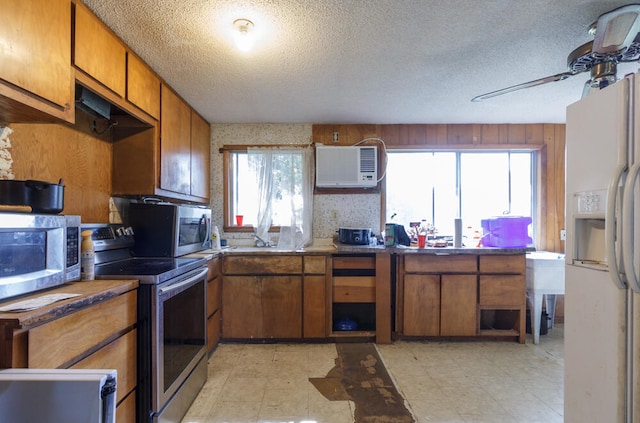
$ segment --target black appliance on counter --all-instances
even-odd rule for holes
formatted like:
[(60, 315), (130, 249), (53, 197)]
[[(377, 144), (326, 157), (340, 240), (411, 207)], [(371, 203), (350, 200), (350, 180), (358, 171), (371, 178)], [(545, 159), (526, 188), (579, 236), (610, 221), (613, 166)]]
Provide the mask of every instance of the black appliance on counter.
[(339, 242), (344, 244), (357, 245), (369, 245), (373, 237), (371, 229), (357, 228), (339, 228), (338, 233)]
[(134, 253), (139, 256), (176, 257), (205, 249), (210, 241), (211, 227), (211, 209), (204, 207), (161, 203), (131, 203), (129, 207), (129, 222), (136, 234), (136, 244), (133, 248)]
[(81, 226), (83, 230), (91, 229), (96, 253), (96, 264), (95, 273), (97, 279), (139, 279), (138, 303), (137, 416), (137, 423), (176, 422), (181, 420), (207, 379), (206, 342), (206, 282), (207, 268), (205, 258), (167, 257), (133, 257), (131, 250), (135, 243), (133, 230), (122, 225), (90, 224)]

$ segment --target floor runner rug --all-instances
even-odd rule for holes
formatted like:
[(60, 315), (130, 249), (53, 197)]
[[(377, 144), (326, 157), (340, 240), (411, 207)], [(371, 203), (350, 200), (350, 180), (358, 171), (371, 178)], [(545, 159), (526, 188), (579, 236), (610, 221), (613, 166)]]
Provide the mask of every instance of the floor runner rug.
[(338, 355), (334, 368), (323, 378), (309, 378), (310, 382), (328, 399), (334, 401), (352, 400), (355, 405), (354, 419), (356, 423), (410, 423), (416, 421), (406, 406), (404, 399), (395, 386), (384, 365), (374, 345), (369, 343), (337, 343), (336, 347)]

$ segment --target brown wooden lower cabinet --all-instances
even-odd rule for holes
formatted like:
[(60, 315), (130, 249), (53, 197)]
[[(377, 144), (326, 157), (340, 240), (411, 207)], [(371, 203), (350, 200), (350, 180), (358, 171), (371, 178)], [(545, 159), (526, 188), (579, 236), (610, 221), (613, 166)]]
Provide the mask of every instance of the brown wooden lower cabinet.
[(77, 307), (64, 302), (48, 306), (42, 309), (12, 315), (8, 313), (0, 313), (0, 328), (4, 336), (0, 339), (0, 367), (53, 368), (73, 368), (82, 369), (101, 368), (117, 370), (117, 403), (116, 414), (118, 423), (135, 423), (137, 364), (137, 281), (94, 281), (68, 285), (49, 292), (75, 292), (80, 294)]
[(125, 398), (118, 404), (116, 411), (116, 423), (132, 423), (136, 422), (136, 391), (134, 390)]
[(404, 335), (411, 336), (472, 336), (476, 334), (476, 319), (477, 287), (475, 275), (419, 275), (411, 274), (405, 276), (404, 285)]
[(113, 368), (117, 370), (117, 402), (118, 404), (135, 389), (136, 385), (137, 371), (136, 361), (129, 358), (136, 356), (137, 347), (136, 330), (132, 330), (70, 367), (76, 369), (106, 369)]
[(211, 353), (219, 341), (221, 328), (221, 296), (222, 282), (221, 265), (222, 259), (218, 257), (212, 259), (207, 263), (209, 271), (207, 277), (207, 290), (206, 313), (207, 321), (206, 328), (207, 332), (206, 341), (206, 346), (207, 352)]
[(476, 335), (477, 293), (477, 279), (476, 275), (441, 275), (441, 305), (440, 336), (472, 336)]
[(270, 275), (260, 276), (223, 276), (223, 337), (227, 339), (238, 338), (302, 338), (302, 276), (286, 275), (280, 276)]
[(303, 338), (323, 338), (327, 337), (326, 299), (326, 275), (305, 275), (303, 281)]
[(222, 339), (283, 339), (324, 338), (328, 336), (326, 307), (327, 283), (326, 275), (329, 264), (328, 255), (310, 255), (241, 254), (224, 256), (222, 267)]
[(466, 337), (483, 336), (515, 338), (523, 344), (525, 340), (525, 253), (521, 254), (457, 255), (443, 255), (421, 254), (398, 256), (399, 268), (397, 290), (398, 294), (397, 333), (404, 336), (429, 337), (436, 336), (449, 337), (462, 336)]
[(440, 336), (440, 301), (441, 297), (440, 292), (441, 285), (439, 275), (426, 275), (406, 274), (404, 280), (404, 300), (403, 315), (404, 327), (403, 334), (409, 336)]

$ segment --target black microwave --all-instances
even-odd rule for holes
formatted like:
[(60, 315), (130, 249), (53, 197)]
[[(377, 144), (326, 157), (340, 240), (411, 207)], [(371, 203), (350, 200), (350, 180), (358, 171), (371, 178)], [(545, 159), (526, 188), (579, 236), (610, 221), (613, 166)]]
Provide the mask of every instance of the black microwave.
[(135, 242), (133, 249), (134, 255), (144, 257), (177, 257), (206, 249), (210, 243), (211, 223), (211, 209), (203, 207), (182, 205), (166, 203), (131, 203), (129, 210), (129, 222), (134, 232)]

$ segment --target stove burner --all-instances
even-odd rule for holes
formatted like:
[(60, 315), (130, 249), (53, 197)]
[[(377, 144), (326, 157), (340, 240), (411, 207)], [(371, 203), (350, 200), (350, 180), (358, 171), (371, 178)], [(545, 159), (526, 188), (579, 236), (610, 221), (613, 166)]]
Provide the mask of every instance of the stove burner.
[(169, 279), (187, 272), (198, 267), (204, 266), (206, 261), (201, 258), (154, 258), (142, 257), (140, 258), (134, 258), (101, 264), (96, 266), (96, 277), (100, 279), (127, 278), (132, 278), (139, 279), (141, 284), (156, 284), (161, 283)]
[(108, 263), (100, 266), (96, 270), (102, 275), (158, 275), (184, 266), (194, 262), (198, 258), (135, 258), (118, 262)]

